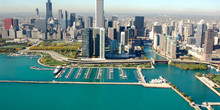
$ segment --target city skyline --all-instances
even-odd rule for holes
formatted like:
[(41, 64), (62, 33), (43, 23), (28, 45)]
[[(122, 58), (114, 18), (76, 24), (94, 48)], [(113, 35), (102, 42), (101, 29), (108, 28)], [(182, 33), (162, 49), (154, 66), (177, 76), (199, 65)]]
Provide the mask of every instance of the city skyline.
[[(201, 1), (195, 0), (187, 1), (181, 0), (177, 1), (173, 0), (165, 0), (167, 1), (159, 0), (152, 1), (146, 0), (131, 1), (125, 0), (105, 0), (104, 6), (105, 8), (105, 12), (108, 13), (136, 13), (165, 14), (184, 14), (205, 15), (214, 15), (219, 16), (220, 9), (219, 9), (217, 3), (219, 5), (220, 1), (216, 0), (212, 0), (212, 2), (205, 0), (199, 0)], [(39, 8), (39, 10), (41, 14), (46, 12), (45, 4), (46, 0), (33, 0), (30, 2), (26, 0), (19, 1), (17, 0), (9, 0), (5, 1), (2, 1), (2, 3), (0, 3), (5, 5), (0, 6), (0, 14), (9, 13), (22, 13), (20, 12), (27, 13), (34, 13), (34, 9)], [(57, 13), (59, 9), (67, 10), (72, 12), (83, 13), (94, 13), (95, 11), (95, 0), (85, 0), (81, 1), (75, 0), (64, 0), (60, 1), (56, 0), (52, 0), (53, 4), (53, 13)], [(18, 4), (16, 5), (11, 5), (13, 4)]]

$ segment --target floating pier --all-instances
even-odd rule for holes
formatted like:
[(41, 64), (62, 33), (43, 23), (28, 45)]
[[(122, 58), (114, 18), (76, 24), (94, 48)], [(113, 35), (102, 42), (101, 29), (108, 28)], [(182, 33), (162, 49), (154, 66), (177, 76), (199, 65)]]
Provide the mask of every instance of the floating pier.
[(120, 79), (127, 79), (127, 75), (125, 71), (124, 73), (124, 70), (121, 68), (119, 68), (119, 71)]
[(74, 68), (71, 68), (69, 72), (65, 77), (67, 79), (69, 79), (72, 74), (72, 73), (74, 70)]
[(89, 68), (86, 73), (84, 77), (84, 79), (89, 79), (89, 78), (91, 74), (91, 68)]
[(102, 77), (102, 72), (103, 70), (99, 68), (98, 72), (96, 76), (96, 79), (101, 79)]
[(74, 78), (77, 79), (79, 79), (82, 73), (82, 68), (80, 68), (78, 72), (75, 76)]
[(107, 79), (113, 79), (114, 78), (114, 74), (112, 73), (114, 73), (114, 69), (112, 68), (110, 68), (108, 74)]

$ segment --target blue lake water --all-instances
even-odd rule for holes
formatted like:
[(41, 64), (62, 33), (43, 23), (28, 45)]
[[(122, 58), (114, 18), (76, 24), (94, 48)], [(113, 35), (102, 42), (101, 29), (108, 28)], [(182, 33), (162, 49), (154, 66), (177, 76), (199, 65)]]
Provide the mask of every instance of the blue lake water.
[[(193, 110), (186, 101), (181, 98), (177, 93), (170, 89), (159, 89), (145, 88), (141, 86), (110, 85), (79, 85), (57, 84), (28, 84), (6, 83), (0, 83), (0, 110), (62, 110), (100, 110), (141, 110), (145, 109), (152, 110)], [(9, 57), (6, 55), (0, 55), (0, 80), (12, 80), (35, 81), (50, 81), (54, 80), (61, 81), (73, 81), (96, 82), (138, 82), (135, 69), (122, 69), (128, 75), (127, 79), (122, 79), (119, 74), (122, 71), (118, 69), (114, 69), (113, 79), (108, 79), (108, 75), (109, 69), (102, 69), (102, 74), (100, 78), (96, 78), (97, 76), (98, 69), (92, 69), (88, 79), (84, 77), (89, 68), (82, 69), (81, 74), (76, 78), (77, 73), (79, 72), (79, 68), (75, 68), (68, 78), (64, 77), (70, 72), (70, 68), (67, 69), (60, 79), (55, 79), (52, 70), (39, 71), (30, 69), (30, 67), (35, 66), (44, 67), (37, 63), (37, 59), (30, 59), (26, 57)], [(143, 70), (143, 73), (146, 78), (147, 82), (160, 76), (162, 76), (174, 84), (183, 92), (192, 97), (192, 98), (196, 103), (200, 104), (204, 102), (220, 102), (220, 98), (202, 83), (193, 76), (198, 72), (219, 74), (216, 71), (211, 69), (206, 71), (184, 71), (172, 66), (166, 65), (156, 65), (156, 70)], [(156, 59), (163, 59), (163, 58), (153, 53), (152, 49), (146, 50), (144, 51)], [(220, 110), (218, 106), (214, 106), (215, 110)]]

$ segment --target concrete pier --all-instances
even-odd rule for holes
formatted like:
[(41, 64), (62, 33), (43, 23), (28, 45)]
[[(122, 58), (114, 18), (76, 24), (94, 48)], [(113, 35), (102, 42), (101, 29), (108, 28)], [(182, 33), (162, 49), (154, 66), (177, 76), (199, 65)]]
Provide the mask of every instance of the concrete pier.
[(137, 72), (140, 79), (140, 83), (144, 83), (145, 84), (146, 83), (145, 78), (142, 73), (142, 69), (141, 68), (137, 68)]
[[(74, 82), (58, 81), (16, 81), (4, 80), (0, 80), (0, 83), (23, 83), (38, 84), (89, 84), (93, 85), (97, 84), (104, 85), (136, 85), (143, 86), (143, 84), (139, 83), (131, 83), (115, 82)], [(146, 83), (144, 87), (153, 88), (163, 88), (161, 89), (165, 88), (163, 89), (171, 88), (170, 86), (159, 84), (152, 84)]]
[[(215, 93), (219, 96), (220, 96), (220, 94), (212, 85), (214, 84), (210, 84), (212, 83), (208, 81), (211, 81), (209, 79), (205, 77), (202, 77), (194, 76), (198, 79), (208, 87)], [(213, 83), (214, 83), (214, 82), (213, 81)]]

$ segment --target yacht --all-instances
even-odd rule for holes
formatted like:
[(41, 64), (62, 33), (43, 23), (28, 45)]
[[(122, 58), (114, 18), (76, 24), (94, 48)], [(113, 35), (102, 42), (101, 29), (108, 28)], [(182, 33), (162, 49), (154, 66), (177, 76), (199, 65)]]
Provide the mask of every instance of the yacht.
[(64, 69), (60, 66), (57, 66), (55, 70), (54, 71), (54, 75), (56, 75), (60, 72), (62, 71), (60, 70)]

